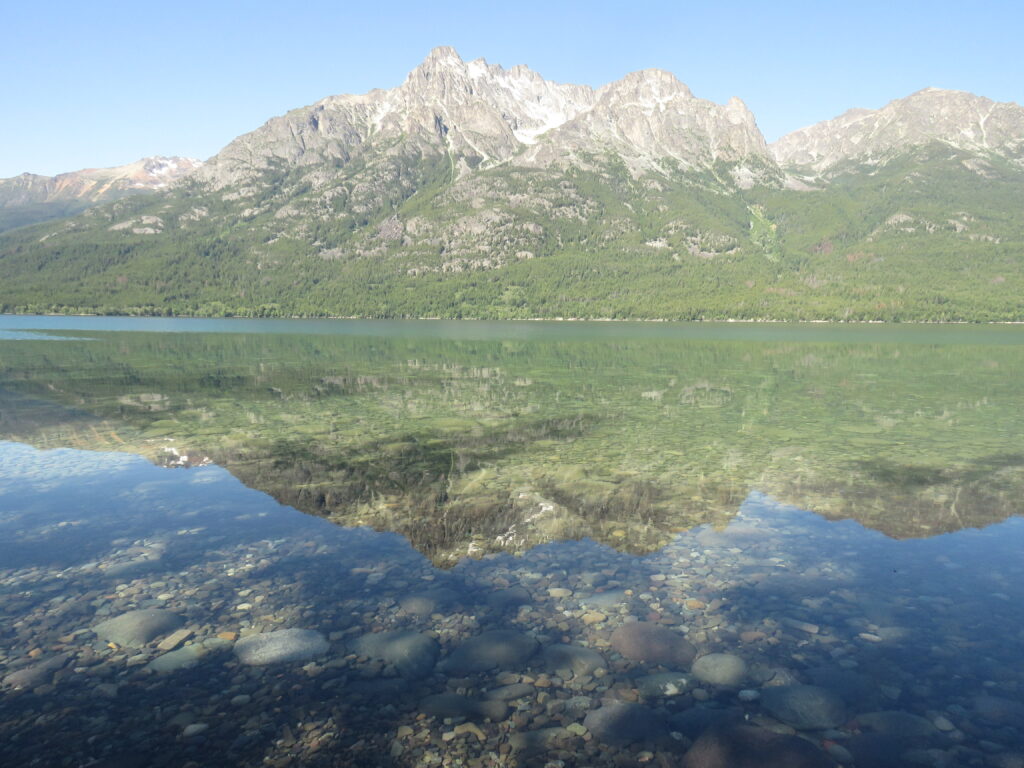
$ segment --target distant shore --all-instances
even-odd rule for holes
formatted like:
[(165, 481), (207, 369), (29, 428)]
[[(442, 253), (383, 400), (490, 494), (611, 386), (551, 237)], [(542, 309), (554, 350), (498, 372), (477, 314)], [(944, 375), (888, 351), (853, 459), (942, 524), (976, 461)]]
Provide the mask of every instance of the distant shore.
[(791, 325), (809, 324), (874, 325), (1024, 325), (1024, 320), (991, 320), (987, 321), (949, 320), (901, 320), (805, 319), (745, 318), (708, 318), (686, 319), (669, 318), (551, 317), (509, 318), (469, 317), (454, 318), (438, 316), (408, 317), (404, 316), (386, 317), (327, 315), (297, 315), (266, 317), (254, 317), (242, 315), (221, 316), (177, 314), (170, 315), (156, 314), (60, 312), (1, 312), (0, 316), (88, 317), (220, 320), (332, 320), (438, 322), (553, 322), (576, 323), (687, 323), (768, 324)]

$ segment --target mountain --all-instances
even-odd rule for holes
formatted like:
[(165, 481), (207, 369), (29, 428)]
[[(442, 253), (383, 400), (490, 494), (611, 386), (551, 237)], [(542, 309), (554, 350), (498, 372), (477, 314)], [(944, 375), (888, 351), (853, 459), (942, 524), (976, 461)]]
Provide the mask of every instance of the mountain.
[(535, 168), (574, 162), (587, 153), (613, 152), (641, 166), (670, 158), (688, 167), (750, 156), (768, 157), (767, 148), (750, 112), (737, 98), (724, 107), (694, 97), (688, 88), (671, 74), (660, 70), (639, 71), (596, 91), (588, 87), (548, 82), (523, 65), (507, 70), (480, 60), (464, 62), (452, 48), (437, 48), (397, 88), (355, 96), (335, 96), (291, 112), (230, 143), (195, 176), (215, 189), (245, 183), (274, 168), (276, 163), (319, 168), (318, 183), (374, 149), (386, 156), (419, 154), (451, 157), (454, 177), (507, 163)]
[(0, 235), (0, 304), (8, 310), (387, 317), (621, 317), (687, 319), (1022, 320), (1024, 229), (1019, 203), (1024, 197), (1022, 108), (958, 92), (928, 89), (875, 111), (859, 110), (766, 144), (749, 109), (737, 98), (723, 105), (698, 98), (671, 73), (643, 70), (597, 89), (548, 81), (523, 65), (505, 69), (482, 60), (464, 62), (452, 48), (437, 48), (396, 88), (326, 98), (273, 119), (241, 137), (164, 192), (92, 208), (78, 217)]
[(0, 231), (14, 227), (69, 215), (96, 204), (118, 199), (124, 196), (161, 190), (201, 166), (201, 162), (191, 158), (155, 156), (148, 157), (126, 165), (109, 168), (93, 168), (65, 173), (50, 177), (28, 173), (6, 179), (0, 179)]
[(926, 88), (905, 98), (893, 101), (878, 110), (853, 109), (836, 118), (790, 133), (771, 145), (772, 155), (781, 165), (826, 172), (851, 161), (878, 163), (910, 148), (936, 142), (970, 153), (984, 155), (990, 153), (1024, 159), (1024, 108), (1014, 103), (999, 103), (967, 92)]

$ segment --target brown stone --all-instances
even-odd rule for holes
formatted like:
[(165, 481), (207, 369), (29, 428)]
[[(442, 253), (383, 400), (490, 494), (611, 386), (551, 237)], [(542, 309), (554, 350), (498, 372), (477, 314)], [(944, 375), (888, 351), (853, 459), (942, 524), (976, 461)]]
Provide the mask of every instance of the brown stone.
[(620, 625), (611, 636), (611, 646), (626, 658), (653, 664), (660, 664), (675, 668), (688, 668), (696, 656), (696, 648), (679, 632), (659, 625), (645, 622)]
[(157, 649), (164, 652), (173, 651), (193, 635), (193, 631), (189, 629), (179, 629), (168, 636), (157, 645)]

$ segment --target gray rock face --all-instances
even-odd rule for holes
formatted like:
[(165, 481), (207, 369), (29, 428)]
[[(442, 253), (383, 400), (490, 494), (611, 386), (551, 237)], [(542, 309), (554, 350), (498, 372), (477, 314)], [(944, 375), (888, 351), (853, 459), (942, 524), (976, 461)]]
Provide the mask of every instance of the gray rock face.
[(498, 721), (504, 719), (508, 713), (508, 705), (498, 699), (478, 700), (455, 693), (443, 693), (426, 697), (420, 704), (420, 712), (427, 715), (444, 718), (449, 717), (465, 717), (471, 719), (483, 719), (488, 718), (494, 721)]
[(696, 648), (680, 633), (659, 625), (645, 622), (638, 622), (623, 625), (615, 630), (611, 637), (611, 644), (613, 648), (627, 658), (652, 664), (659, 664), (680, 669), (689, 667), (696, 654)]
[(668, 729), (664, 720), (653, 710), (643, 705), (624, 702), (608, 702), (601, 707), (588, 713), (582, 724), (600, 741), (613, 746), (624, 746), (635, 743), (651, 746), (661, 741), (668, 735)]
[(471, 674), (496, 669), (512, 669), (520, 667), (535, 653), (539, 645), (536, 639), (524, 634), (509, 630), (493, 630), (469, 639), (453, 651), (443, 664), (447, 671), (454, 674)]
[(568, 670), (572, 675), (580, 676), (592, 674), (596, 669), (607, 669), (607, 663), (601, 654), (591, 649), (577, 646), (558, 644), (545, 647), (543, 651), (543, 660), (547, 669), (554, 671)]
[[(233, 141), (196, 174), (216, 189), (247, 182), (280, 160), (288, 165), (325, 168), (342, 167), (374, 147), (392, 145), (398, 139), (418, 154), (475, 158), (475, 166), (484, 168), (509, 161), (528, 166), (545, 165), (591, 153), (619, 152), (633, 168), (654, 167), (659, 159), (671, 158), (689, 166), (706, 166), (718, 159), (730, 161), (750, 156), (768, 157), (767, 148), (750, 112), (737, 98), (723, 106), (697, 98), (671, 74), (660, 70), (638, 71), (597, 91), (587, 86), (553, 83), (521, 65), (507, 70), (480, 59), (465, 63), (452, 48), (435, 48), (399, 87), (356, 95), (330, 96), (310, 106), (294, 110)], [(459, 173), (469, 173), (473, 165), (460, 165)]]
[(351, 643), (350, 648), (356, 654), (380, 660), (394, 667), (402, 677), (417, 678), (425, 676), (433, 670), (439, 653), (439, 647), (436, 639), (412, 630), (404, 630), (369, 634), (361, 636)]
[(693, 663), (692, 672), (702, 682), (712, 685), (727, 687), (737, 687), (746, 679), (747, 666), (744, 660), (732, 654), (722, 653), (712, 653), (699, 658)]
[(242, 182), (279, 160), (298, 166), (330, 166), (347, 164), (370, 146), (391, 144), (397, 139), (425, 155), (477, 156), (486, 165), (506, 161), (542, 133), (574, 116), (593, 102), (595, 92), (589, 87), (551, 83), (521, 65), (508, 70), (479, 61), (464, 62), (452, 48), (437, 48), (396, 88), (359, 95), (330, 96), (312, 105), (273, 119), (257, 130), (236, 139), (203, 167), (199, 176), (218, 188)]
[(168, 611), (159, 609), (143, 609), (129, 612), (96, 625), (93, 630), (99, 638), (127, 647), (142, 647), (156, 638), (181, 627), (185, 623), (181, 617)]
[(263, 665), (293, 662), (307, 662), (325, 654), (329, 648), (329, 643), (323, 635), (316, 631), (292, 628), (253, 635), (238, 640), (234, 648), (238, 660), (244, 665)]
[(775, 733), (762, 728), (745, 725), (732, 725), (713, 728), (702, 734), (687, 752), (682, 761), (683, 768), (834, 768), (835, 764), (826, 754), (807, 741), (798, 737)]
[(828, 690), (814, 686), (804, 685), (766, 687), (762, 692), (761, 704), (771, 715), (799, 730), (820, 730), (840, 726), (847, 718), (845, 706), (840, 698)]
[(780, 164), (802, 166), (811, 171), (821, 172), (846, 161), (881, 162), (896, 151), (936, 141), (971, 150), (1002, 151), (1011, 152), (1024, 145), (1024, 107), (1011, 103), (1000, 103), (965, 92), (927, 88), (902, 99), (894, 100), (880, 110), (853, 109), (836, 118), (787, 134), (770, 146), (771, 153)]
[(547, 165), (574, 161), (578, 163), (581, 154), (612, 150), (624, 159), (630, 167), (639, 170), (656, 167), (658, 159), (675, 158), (686, 167), (707, 167), (717, 160), (738, 161), (750, 157), (768, 157), (768, 150), (753, 116), (740, 99), (734, 97), (724, 106), (695, 97), (687, 86), (670, 73), (662, 70), (650, 69), (632, 73), (599, 89), (593, 105), (555, 129), (541, 142), (524, 153), (522, 161)]

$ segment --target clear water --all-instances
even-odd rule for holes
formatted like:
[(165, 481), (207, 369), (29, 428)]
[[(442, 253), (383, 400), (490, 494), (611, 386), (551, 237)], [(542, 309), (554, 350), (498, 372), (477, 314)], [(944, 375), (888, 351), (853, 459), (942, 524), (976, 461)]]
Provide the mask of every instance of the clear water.
[[(1016, 328), (853, 327), (632, 324), (255, 322), (2, 317), (0, 323), (0, 507), (0, 753), (0, 763), (15, 765), (590, 765), (675, 764), (712, 721), (733, 718), (812, 741), (822, 758), (856, 765), (1019, 765), (1024, 748), (1024, 592), (1020, 506), (1024, 464), (1023, 334)], [(705, 653), (728, 653), (746, 662), (742, 679), (728, 686), (700, 680), (687, 667), (624, 657), (611, 635), (633, 619), (666, 627)], [(137, 648), (104, 641), (90, 629), (132, 609), (167, 609), (182, 618), (197, 657), (174, 671), (151, 672), (163, 634)], [(315, 629), (330, 643), (314, 660), (248, 667), (231, 648), (235, 638), (282, 628)], [(362, 635), (408, 628), (437, 639), (440, 662), (412, 679), (357, 651)], [(445, 664), (466, 640), (498, 628), (536, 638), (541, 650), (503, 670), (458, 671)], [(842, 702), (842, 721), (809, 728), (767, 705), (771, 687), (815, 683)], [(531, 688), (498, 717), (464, 716), (426, 716), (428, 696), (449, 690), (483, 701), (490, 689), (525, 680)], [(583, 730), (580, 725), (610, 701), (635, 702), (656, 728), (637, 735), (626, 724)], [(560, 643), (596, 650), (605, 669), (575, 676), (546, 661), (545, 650)], [(648, 675), (668, 670), (686, 677), (672, 692), (651, 689)]]

